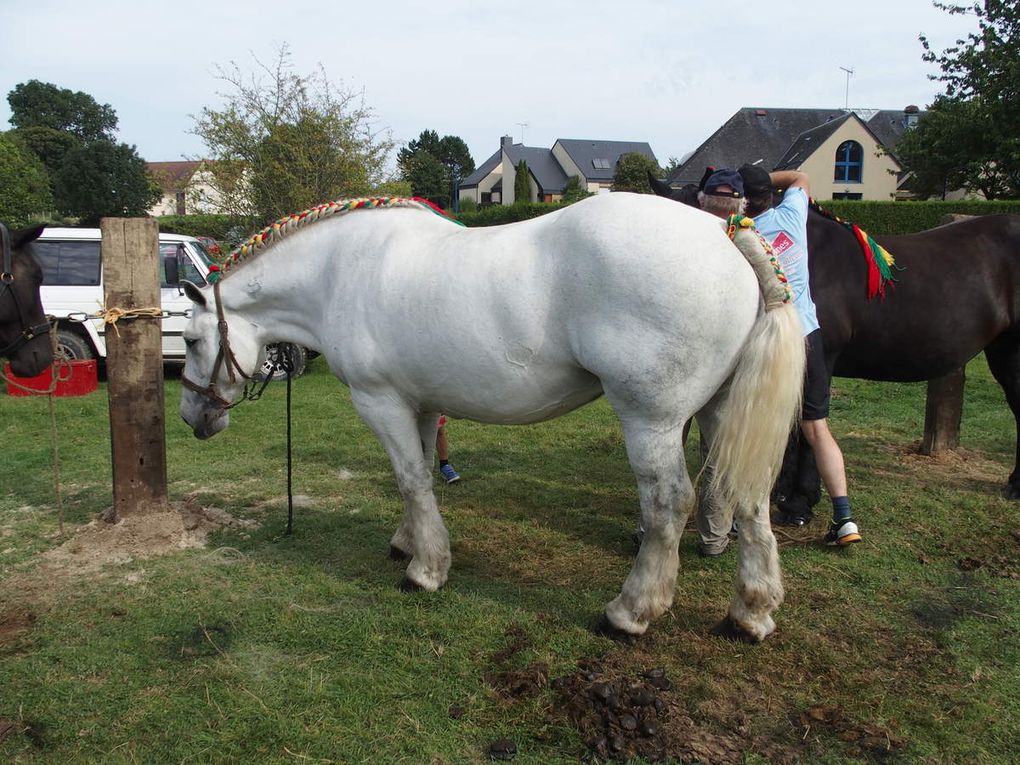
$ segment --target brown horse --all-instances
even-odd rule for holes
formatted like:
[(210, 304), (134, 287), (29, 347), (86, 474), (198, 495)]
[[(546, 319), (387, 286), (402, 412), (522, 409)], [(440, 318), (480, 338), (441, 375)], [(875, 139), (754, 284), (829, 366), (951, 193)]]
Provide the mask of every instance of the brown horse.
[(13, 232), (0, 222), (0, 356), (10, 359), (11, 370), (15, 375), (26, 377), (38, 375), (52, 363), (52, 349), (49, 337), (49, 326), (41, 304), (39, 288), (42, 282), (42, 270), (34, 258), (22, 248), (37, 238), (45, 227), (39, 226)]
[[(892, 255), (901, 271), (882, 297), (868, 298), (868, 265), (858, 239), (848, 227), (811, 209), (808, 222), (810, 285), (824, 339), (828, 369), (834, 376), (896, 382), (918, 382), (938, 378), (960, 368), (983, 350), (996, 381), (1001, 385), (1017, 425), (1016, 463), (1004, 491), (1009, 498), (1020, 498), (1020, 262), (1020, 215), (989, 215), (908, 235), (874, 237)], [(792, 443), (773, 497), (785, 515), (802, 515), (820, 499), (818, 475), (808, 445)], [(678, 194), (660, 181), (652, 185), (657, 194), (676, 199)]]

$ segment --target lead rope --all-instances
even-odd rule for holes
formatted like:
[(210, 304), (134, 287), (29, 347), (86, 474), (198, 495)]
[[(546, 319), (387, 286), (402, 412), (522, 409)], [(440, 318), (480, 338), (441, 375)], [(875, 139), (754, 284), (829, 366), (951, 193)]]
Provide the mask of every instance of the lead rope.
[(287, 480), (288, 502), (288, 514), (286, 534), (291, 536), (293, 528), (293, 503), (292, 480), (292, 412), (291, 408), (292, 400), (292, 381), (294, 366), (289, 347), (286, 356), (285, 367), (287, 376), (286, 383), (287, 445)]

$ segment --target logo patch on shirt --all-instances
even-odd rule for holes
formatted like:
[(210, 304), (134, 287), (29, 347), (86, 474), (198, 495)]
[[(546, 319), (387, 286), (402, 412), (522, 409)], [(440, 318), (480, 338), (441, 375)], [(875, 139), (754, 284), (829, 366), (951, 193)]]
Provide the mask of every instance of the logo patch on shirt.
[(776, 255), (780, 255), (794, 245), (793, 241), (785, 232), (781, 232), (771, 244), (774, 252)]

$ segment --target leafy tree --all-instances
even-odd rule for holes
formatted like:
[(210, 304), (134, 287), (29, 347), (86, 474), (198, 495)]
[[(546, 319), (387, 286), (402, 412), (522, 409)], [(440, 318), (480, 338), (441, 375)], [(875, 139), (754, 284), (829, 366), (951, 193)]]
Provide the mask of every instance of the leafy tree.
[(921, 197), (945, 197), (947, 192), (961, 188), (980, 192), (986, 199), (995, 199), (1009, 194), (1009, 186), (995, 159), (997, 130), (994, 125), (988, 124), (988, 117), (976, 99), (954, 100), (939, 96), (917, 126), (904, 134), (897, 143), (895, 151), (898, 158), (912, 173), (909, 183), (913, 193)]
[[(412, 140), (398, 152), (397, 164), (402, 178), (411, 182), (414, 195), (428, 198), (443, 207), (450, 207), (452, 201), (450, 195), (453, 188), (453, 178), (462, 179), (474, 171), (475, 165), (465, 141), (456, 136), (448, 135), (441, 138), (435, 130), (424, 130), (417, 139)], [(444, 178), (443, 191), (439, 193), (435, 178), (431, 174), (421, 177), (422, 163), (416, 161), (422, 154), (427, 154), (439, 162), (444, 169)], [(419, 187), (411, 170), (418, 174), (418, 178), (426, 182), (425, 186)], [(431, 163), (427, 163), (431, 167), (435, 167)]]
[(371, 194), (388, 180), (386, 168), (393, 146), (392, 140), (373, 129), (373, 113), (360, 94), (334, 87), (321, 67), (310, 75), (295, 74), (287, 46), (282, 46), (272, 67), (256, 60), (257, 72), (246, 75), (234, 62), (229, 70), (219, 69), (218, 78), (228, 86), (223, 109), (204, 108), (195, 121), (194, 133), (205, 142), (213, 185), (224, 213), (268, 222), (328, 200)]
[[(924, 51), (923, 60), (938, 65), (942, 73), (931, 77), (945, 84), (945, 93), (937, 99), (916, 130), (918, 135), (907, 134), (895, 150), (907, 167), (923, 177), (929, 172), (925, 160), (941, 149), (948, 149), (956, 165), (967, 169), (960, 183), (952, 173), (947, 173), (945, 182), (984, 192), (989, 198), (1020, 196), (1020, 2), (1016, 0), (987, 0), (969, 5), (933, 2), (936, 7), (953, 15), (972, 14), (977, 18), (978, 29), (956, 45), (936, 54), (925, 35), (920, 37)], [(934, 117), (938, 124), (921, 131), (922, 126)], [(958, 124), (965, 120), (972, 122), (969, 126)]]
[(410, 185), (414, 196), (425, 198), (442, 207), (446, 208), (450, 207), (451, 188), (448, 169), (443, 163), (428, 151), (419, 151), (406, 160), (402, 176)]
[(581, 177), (577, 175), (568, 177), (562, 201), (566, 203), (572, 203), (593, 195), (583, 185)]
[(77, 146), (69, 151), (54, 180), (56, 206), (61, 212), (78, 217), (84, 224), (97, 224), (100, 218), (106, 216), (142, 216), (159, 198), (162, 193), (146, 172), (144, 160), (137, 154), (135, 147), (107, 140), (97, 140)]
[(83, 142), (98, 140), (113, 140), (117, 127), (116, 113), (109, 104), (100, 104), (90, 95), (61, 88), (53, 84), (31, 80), (15, 87), (8, 95), (7, 99), (12, 112), (11, 123), (16, 129), (45, 128), (63, 133), (68, 133)]
[(0, 220), (12, 227), (26, 226), (34, 217), (53, 209), (53, 201), (45, 168), (39, 159), (10, 133), (0, 133)]
[(50, 190), (59, 211), (89, 223), (96, 222), (103, 215), (143, 215), (159, 196), (148, 176), (144, 163), (133, 146), (114, 142), (117, 125), (116, 113), (110, 105), (98, 103), (92, 96), (35, 80), (15, 86), (7, 97), (12, 110), (11, 123), (16, 127), (11, 133), (39, 159), (48, 171)]
[(621, 156), (617, 163), (612, 186), (612, 191), (628, 191), (649, 194), (653, 193), (648, 178), (649, 171), (656, 177), (661, 177), (663, 174), (657, 163), (652, 159), (640, 153), (630, 152)]
[(666, 165), (662, 169), (664, 177), (669, 177), (679, 168), (682, 163), (680, 159), (674, 156), (670, 156), (667, 161)]
[(531, 201), (530, 172), (526, 161), (522, 159), (517, 164), (515, 170), (514, 192), (515, 204), (523, 204)]

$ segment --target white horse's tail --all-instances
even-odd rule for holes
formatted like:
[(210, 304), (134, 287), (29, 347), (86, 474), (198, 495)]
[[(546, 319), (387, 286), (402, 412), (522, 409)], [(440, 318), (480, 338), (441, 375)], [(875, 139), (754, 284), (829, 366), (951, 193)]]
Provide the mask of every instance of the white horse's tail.
[(758, 319), (740, 355), (710, 448), (708, 459), (714, 466), (715, 486), (719, 499), (731, 507), (752, 507), (768, 496), (780, 469), (787, 440), (800, 415), (806, 353), (801, 321), (790, 299), (786, 280), (769, 246), (749, 223), (750, 219), (730, 218), (729, 235), (755, 270), (765, 303), (765, 311)]

